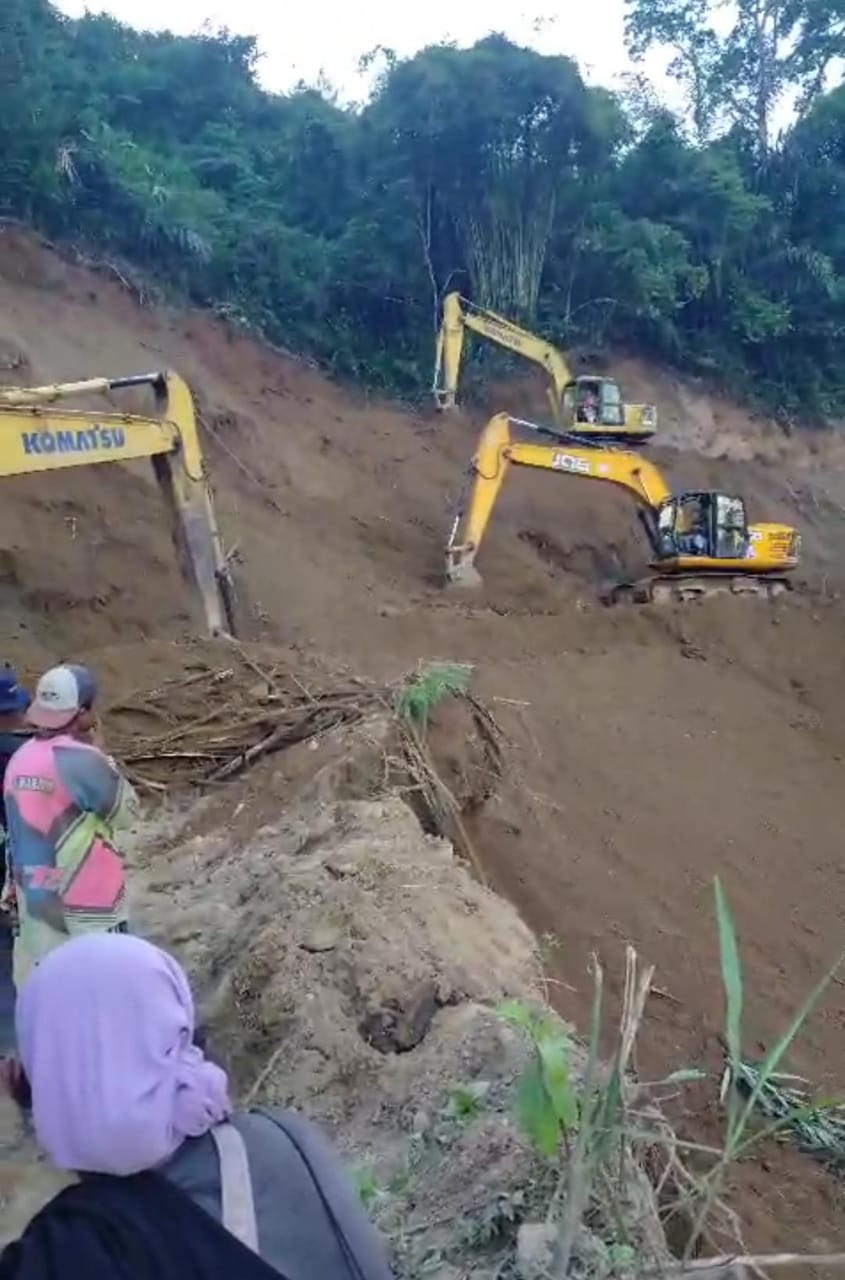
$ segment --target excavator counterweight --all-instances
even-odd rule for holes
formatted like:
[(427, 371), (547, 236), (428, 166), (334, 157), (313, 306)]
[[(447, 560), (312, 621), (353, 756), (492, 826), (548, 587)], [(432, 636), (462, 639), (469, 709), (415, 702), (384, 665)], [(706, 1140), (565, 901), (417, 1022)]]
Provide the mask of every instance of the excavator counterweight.
[[(474, 563), (508, 471), (512, 465), (555, 471), (580, 478), (603, 481), (619, 486), (634, 498), (652, 551), (651, 574), (640, 582), (616, 584), (604, 597), (609, 604), (628, 599), (639, 602), (687, 599), (723, 591), (772, 597), (790, 588), (788, 574), (797, 566), (801, 539), (791, 526), (772, 523), (748, 524), (744, 501), (741, 497), (713, 491), (691, 491), (673, 495), (657, 466), (635, 453), (574, 442), (569, 436), (499, 413), (486, 424), (470, 467), (469, 479), (454, 519), (446, 552), (446, 584), (470, 588), (481, 582)], [(534, 440), (514, 435), (513, 428), (534, 435)]]
[[(29, 388), (0, 387), (0, 478), (105, 463), (149, 458), (168, 507), (171, 530), (182, 572), (191, 577), (201, 596), (209, 634), (234, 634), (233, 586), (218, 531), (197, 430), (193, 400), (188, 386), (175, 372), (165, 371), (114, 379), (101, 378)], [(156, 416), (64, 408), (64, 402), (82, 396), (110, 393), (136, 387), (151, 387), (156, 397)]]

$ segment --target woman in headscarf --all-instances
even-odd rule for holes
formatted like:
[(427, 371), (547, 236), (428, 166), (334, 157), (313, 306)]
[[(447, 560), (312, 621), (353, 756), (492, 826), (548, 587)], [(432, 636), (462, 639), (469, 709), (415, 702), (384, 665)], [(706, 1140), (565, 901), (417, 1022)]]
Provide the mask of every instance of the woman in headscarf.
[(390, 1270), (382, 1244), (322, 1132), (294, 1112), (232, 1112), (225, 1072), (207, 1060), (195, 1041), (194, 1006), (187, 978), (173, 957), (131, 935), (91, 934), (74, 939), (47, 955), (21, 988), (16, 1017), (22, 1072), (16, 1091), (30, 1093), (35, 1137), (57, 1167), (80, 1174), (80, 1183), (63, 1191), (38, 1214), (24, 1233), (0, 1258), (0, 1280), (233, 1280), (389, 1280)]

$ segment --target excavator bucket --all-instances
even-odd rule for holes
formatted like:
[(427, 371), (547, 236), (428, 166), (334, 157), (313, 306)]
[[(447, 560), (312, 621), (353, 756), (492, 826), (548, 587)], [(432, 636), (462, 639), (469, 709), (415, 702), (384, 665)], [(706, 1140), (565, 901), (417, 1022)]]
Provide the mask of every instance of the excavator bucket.
[(447, 548), (446, 559), (445, 579), (447, 587), (466, 589), (476, 589), (482, 585), (482, 579), (474, 564), (475, 552), (471, 546), (453, 546)]

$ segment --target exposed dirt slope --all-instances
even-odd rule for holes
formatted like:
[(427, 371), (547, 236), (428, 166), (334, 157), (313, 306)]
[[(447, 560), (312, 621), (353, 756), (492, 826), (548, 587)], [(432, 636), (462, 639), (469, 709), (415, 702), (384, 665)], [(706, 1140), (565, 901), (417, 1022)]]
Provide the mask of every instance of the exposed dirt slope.
[[(478, 681), (511, 737), (509, 787), (477, 817), (473, 833), (494, 885), (514, 900), (532, 926), (561, 940), (553, 961), (560, 1006), (569, 1016), (585, 1017), (587, 953), (597, 947), (613, 975), (620, 974), (624, 939), (655, 963), (668, 998), (655, 1001), (646, 1024), (644, 1070), (716, 1060), (720, 1002), (709, 884), (720, 873), (738, 917), (747, 968), (749, 1044), (770, 1037), (843, 943), (841, 840), (845, 675), (841, 452), (827, 440), (781, 439), (772, 428), (665, 376), (653, 383), (630, 361), (620, 369), (630, 398), (656, 399), (666, 428), (657, 454), (675, 485), (720, 485), (746, 495), (753, 518), (785, 518), (802, 527), (806, 589), (778, 607), (731, 600), (674, 610), (606, 611), (595, 604), (596, 581), (621, 565), (636, 567), (645, 559), (633, 511), (622, 495), (567, 478), (516, 475), (505, 494), (480, 560), (486, 587), (471, 602), (443, 595), (436, 584), (450, 509), (480, 421), (471, 415), (444, 421), (332, 385), (306, 365), (231, 334), (207, 317), (143, 307), (112, 278), (61, 261), (13, 231), (0, 235), (0, 345), (12, 381), (131, 373), (168, 364), (182, 371), (199, 395), (225, 539), (239, 549), (241, 579), (256, 630), (300, 653), (387, 679), (425, 656), (478, 662)], [(150, 682), (137, 673), (145, 639), (177, 637), (196, 624), (189, 595), (180, 589), (146, 471), (118, 467), (5, 484), (0, 516), (0, 621), (6, 653), (32, 667), (70, 653), (99, 662), (113, 697)], [(744, 1177), (754, 1241), (811, 1245), (833, 1240), (838, 1215), (827, 1178), (800, 1157)], [(796, 1061), (814, 1080), (842, 1088), (845, 1032), (835, 999), (802, 1043)], [(531, 410), (530, 392), (510, 387), (494, 406)]]

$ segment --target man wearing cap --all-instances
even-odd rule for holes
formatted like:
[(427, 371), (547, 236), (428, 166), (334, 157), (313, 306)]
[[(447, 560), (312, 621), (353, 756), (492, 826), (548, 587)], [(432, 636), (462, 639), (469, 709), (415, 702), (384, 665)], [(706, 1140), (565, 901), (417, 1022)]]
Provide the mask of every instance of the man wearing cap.
[(95, 744), (97, 683), (91, 671), (81, 665), (63, 664), (43, 674), (25, 716), (36, 734), (12, 756), (4, 781), (9, 859), (15, 882), (20, 928), (15, 942), (14, 977), (18, 990), (31, 969), (45, 954), (75, 934), (92, 930), (125, 931), (127, 919), (123, 860), (115, 844), (115, 831), (133, 820), (139, 811), (134, 791), (113, 760)]

